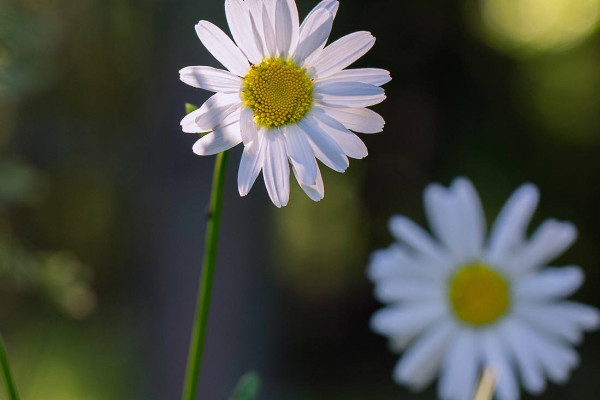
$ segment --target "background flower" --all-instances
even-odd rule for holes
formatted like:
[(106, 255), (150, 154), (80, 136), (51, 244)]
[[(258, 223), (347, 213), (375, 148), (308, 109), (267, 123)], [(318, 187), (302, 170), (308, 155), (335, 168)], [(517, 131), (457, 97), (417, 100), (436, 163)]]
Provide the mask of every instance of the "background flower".
[(529, 392), (539, 394), (545, 389), (545, 377), (556, 383), (566, 383), (570, 370), (580, 362), (571, 345), (581, 343), (582, 331), (598, 329), (600, 315), (597, 309), (582, 304), (561, 300), (580, 287), (583, 282), (583, 273), (579, 267), (545, 267), (571, 245), (577, 236), (573, 224), (548, 219), (527, 239), (525, 233), (538, 201), (538, 189), (530, 184), (521, 186), (509, 199), (491, 228), (489, 239), (485, 239), (485, 221), (479, 198), (470, 181), (458, 177), (448, 190), (435, 183), (425, 189), (424, 202), (427, 218), (434, 234), (434, 239), (410, 220), (402, 216), (395, 216), (390, 221), (390, 230), (399, 243), (375, 253), (369, 266), (369, 277), (374, 281), (376, 298), (390, 306), (376, 313), (372, 320), (372, 329), (388, 337), (394, 350), (407, 350), (394, 370), (394, 379), (417, 390), (424, 388), (439, 374), (438, 394), (441, 399), (468, 400), (472, 398), (478, 377), (485, 367), (493, 367), (498, 377), (496, 393), (501, 400), (515, 400), (519, 398), (516, 374)]

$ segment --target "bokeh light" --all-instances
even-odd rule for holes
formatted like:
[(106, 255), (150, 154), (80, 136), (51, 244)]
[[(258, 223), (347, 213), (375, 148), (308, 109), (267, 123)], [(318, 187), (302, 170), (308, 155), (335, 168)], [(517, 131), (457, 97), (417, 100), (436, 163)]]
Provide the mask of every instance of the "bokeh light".
[(592, 34), (597, 27), (600, 16), (600, 2), (596, 0), (481, 0), (480, 7), (481, 18), (487, 34), (493, 44), (509, 50), (517, 50), (517, 54), (545, 51), (563, 50), (572, 47)]

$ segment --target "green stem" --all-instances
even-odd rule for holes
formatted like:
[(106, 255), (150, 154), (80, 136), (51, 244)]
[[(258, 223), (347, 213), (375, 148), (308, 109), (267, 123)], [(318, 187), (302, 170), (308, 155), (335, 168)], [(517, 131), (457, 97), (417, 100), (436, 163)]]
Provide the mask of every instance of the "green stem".
[(0, 335), (0, 362), (2, 370), (2, 375), (5, 383), (8, 396), (9, 400), (19, 400), (19, 396), (17, 392), (16, 386), (14, 382), (10, 368), (9, 362), (6, 354), (4, 342)]
[(197, 300), (195, 319), (189, 351), (183, 394), (183, 400), (195, 400), (206, 333), (216, 258), (224, 188), (226, 167), (229, 151), (217, 154), (213, 177), (212, 188), (208, 215), (202, 273)]

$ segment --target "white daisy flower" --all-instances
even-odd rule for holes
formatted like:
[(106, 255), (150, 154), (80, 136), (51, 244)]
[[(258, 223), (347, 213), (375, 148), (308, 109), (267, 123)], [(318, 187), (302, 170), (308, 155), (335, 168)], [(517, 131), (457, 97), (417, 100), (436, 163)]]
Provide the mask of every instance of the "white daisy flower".
[(200, 21), (196, 26), (196, 31), (202, 43), (227, 70), (203, 66), (186, 67), (180, 71), (180, 79), (188, 85), (215, 92), (199, 109), (186, 116), (181, 123), (184, 132), (196, 133), (209, 132), (194, 144), (193, 151), (199, 155), (217, 154), (243, 142), (244, 148), (238, 174), (238, 188), (242, 197), (248, 193), (261, 170), (269, 196), (277, 207), (286, 206), (289, 198), (289, 161), (299, 184), (311, 199), (318, 201), (324, 197), (323, 181), (315, 157), (325, 165), (342, 173), (349, 165), (348, 158), (364, 158), (367, 154), (367, 146), (352, 132), (375, 133), (383, 130), (384, 120), (380, 115), (366, 108), (385, 100), (384, 90), (380, 87), (391, 79), (387, 71), (373, 68), (344, 69), (363, 56), (373, 45), (376, 39), (368, 32), (354, 32), (325, 47), (339, 3), (334, 0), (324, 0), (311, 11), (300, 26), (295, 0), (226, 0), (225, 6), (227, 21), (235, 43), (218, 27), (207, 21)]
[(500, 400), (515, 400), (519, 398), (517, 374), (526, 390), (537, 395), (545, 389), (546, 379), (558, 383), (566, 383), (570, 372), (578, 363), (578, 355), (571, 346), (582, 341), (582, 331), (597, 329), (600, 315), (594, 307), (563, 300), (581, 286), (585, 278), (578, 266), (546, 267), (547, 263), (563, 253), (576, 239), (576, 228), (570, 223), (548, 219), (527, 239), (526, 229), (538, 202), (538, 190), (532, 183), (521, 186), (509, 199), (494, 224), (487, 240), (483, 211), (477, 193), (469, 180), (458, 177), (448, 189), (436, 184), (429, 185), (424, 192), (425, 211), (435, 239), (406, 217), (394, 216), (390, 221), (390, 230), (398, 242), (373, 254), (368, 270), (369, 277), (375, 284), (376, 297), (389, 306), (377, 312), (370, 321), (373, 330), (388, 337), (394, 350), (405, 352), (393, 372), (394, 380), (415, 390), (423, 389), (439, 374), (438, 394), (441, 399), (470, 400), (480, 373), (486, 366), (492, 368), (498, 377), (496, 395)]

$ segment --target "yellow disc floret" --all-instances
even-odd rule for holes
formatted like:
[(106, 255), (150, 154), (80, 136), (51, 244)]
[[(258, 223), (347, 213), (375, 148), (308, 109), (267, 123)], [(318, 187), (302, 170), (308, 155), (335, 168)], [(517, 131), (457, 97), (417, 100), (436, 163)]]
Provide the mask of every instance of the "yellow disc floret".
[(259, 64), (253, 65), (248, 73), (244, 78), (244, 85), (242, 94), (244, 105), (250, 108), (253, 112), (255, 122), (260, 126), (272, 128), (295, 123), (302, 119), (311, 108), (313, 101), (313, 82), (304, 70), (292, 62), (278, 58), (270, 58), (263, 61)]
[(449, 299), (455, 314), (462, 322), (476, 326), (481, 326), (493, 323), (506, 313), (510, 305), (510, 289), (506, 278), (493, 269), (483, 263), (472, 263), (461, 268), (451, 277), (449, 285)]

